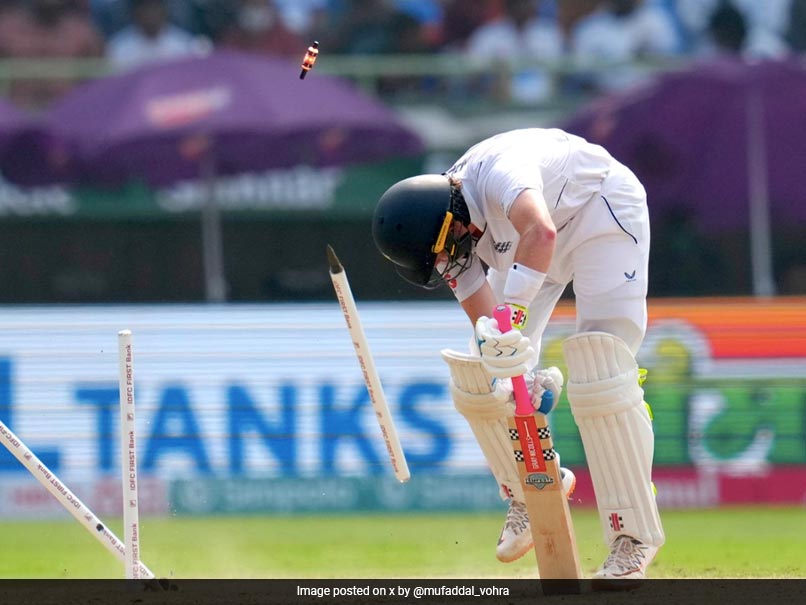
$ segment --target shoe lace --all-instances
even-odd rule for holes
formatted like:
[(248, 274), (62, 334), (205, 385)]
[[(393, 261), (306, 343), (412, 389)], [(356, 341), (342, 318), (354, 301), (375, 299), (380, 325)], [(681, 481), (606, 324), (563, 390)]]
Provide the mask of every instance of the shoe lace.
[(615, 567), (624, 572), (628, 572), (641, 569), (646, 558), (647, 547), (639, 541), (628, 536), (620, 536), (615, 542), (610, 554), (605, 562), (604, 567), (611, 568)]
[(528, 529), (529, 520), (525, 504), (517, 501), (511, 501), (507, 514), (504, 529), (510, 529), (513, 533), (518, 534)]

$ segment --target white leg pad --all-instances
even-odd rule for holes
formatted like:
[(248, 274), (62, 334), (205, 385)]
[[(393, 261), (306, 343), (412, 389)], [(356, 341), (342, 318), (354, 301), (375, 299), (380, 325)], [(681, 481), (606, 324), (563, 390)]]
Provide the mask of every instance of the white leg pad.
[(606, 543), (610, 544), (617, 536), (625, 534), (659, 548), (665, 540), (651, 481), (651, 473), (654, 445), (654, 436), (650, 417), (643, 401), (643, 392), (638, 381), (638, 366), (628, 346), (619, 338), (607, 333), (585, 332), (568, 338), (563, 344), (568, 370), (567, 395), (572, 413), (580, 432), (593, 483)]
[(512, 498), (524, 502), (523, 493), (510, 439), (507, 417), (515, 413), (511, 390), (505, 388), (484, 370), (479, 357), (445, 349), (440, 352), (451, 371), (451, 392), (455, 407), (466, 419), (484, 455), (499, 486), (502, 499)]

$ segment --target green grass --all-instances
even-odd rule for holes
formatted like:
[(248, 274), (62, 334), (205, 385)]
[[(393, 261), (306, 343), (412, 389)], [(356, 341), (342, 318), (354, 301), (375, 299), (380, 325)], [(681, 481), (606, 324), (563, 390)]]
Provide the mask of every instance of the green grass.
[[(380, 515), (281, 517), (143, 518), (141, 534), (143, 561), (160, 577), (185, 578), (536, 578), (535, 558), (529, 554), (513, 564), (503, 565), (494, 558), (494, 548), (503, 514)], [(668, 540), (650, 572), (654, 578), (806, 578), (806, 507), (792, 508), (733, 508), (713, 510), (667, 511), (662, 515)], [(122, 566), (73, 519), (61, 521), (0, 522), (0, 578), (122, 578)], [(595, 512), (575, 509), (574, 518), (584, 571), (592, 573), (606, 554)], [(109, 525), (120, 536), (120, 520)]]

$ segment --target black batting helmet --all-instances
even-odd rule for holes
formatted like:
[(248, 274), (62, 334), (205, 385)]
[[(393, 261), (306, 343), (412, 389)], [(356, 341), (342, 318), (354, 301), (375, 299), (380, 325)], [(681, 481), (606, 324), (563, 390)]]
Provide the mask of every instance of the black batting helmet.
[[(380, 252), (395, 265), (398, 273), (409, 282), (422, 287), (437, 287), (449, 269), (454, 278), (470, 264), (472, 243), (469, 233), (454, 239), (453, 224), (456, 219), (466, 226), (470, 223), (469, 215), (460, 190), (452, 184), (447, 176), (432, 174), (412, 177), (402, 180), (391, 187), (381, 196), (374, 213), (372, 230), (375, 243)], [(445, 251), (449, 262), (441, 272), (434, 271), (438, 254)]]

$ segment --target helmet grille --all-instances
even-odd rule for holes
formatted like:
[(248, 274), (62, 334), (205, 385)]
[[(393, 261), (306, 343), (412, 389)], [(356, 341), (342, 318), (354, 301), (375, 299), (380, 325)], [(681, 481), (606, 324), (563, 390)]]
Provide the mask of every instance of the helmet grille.
[(471, 220), (468, 208), (460, 187), (451, 183), (450, 204), (450, 210), (456, 219), (460, 221), (465, 227), (469, 226)]

